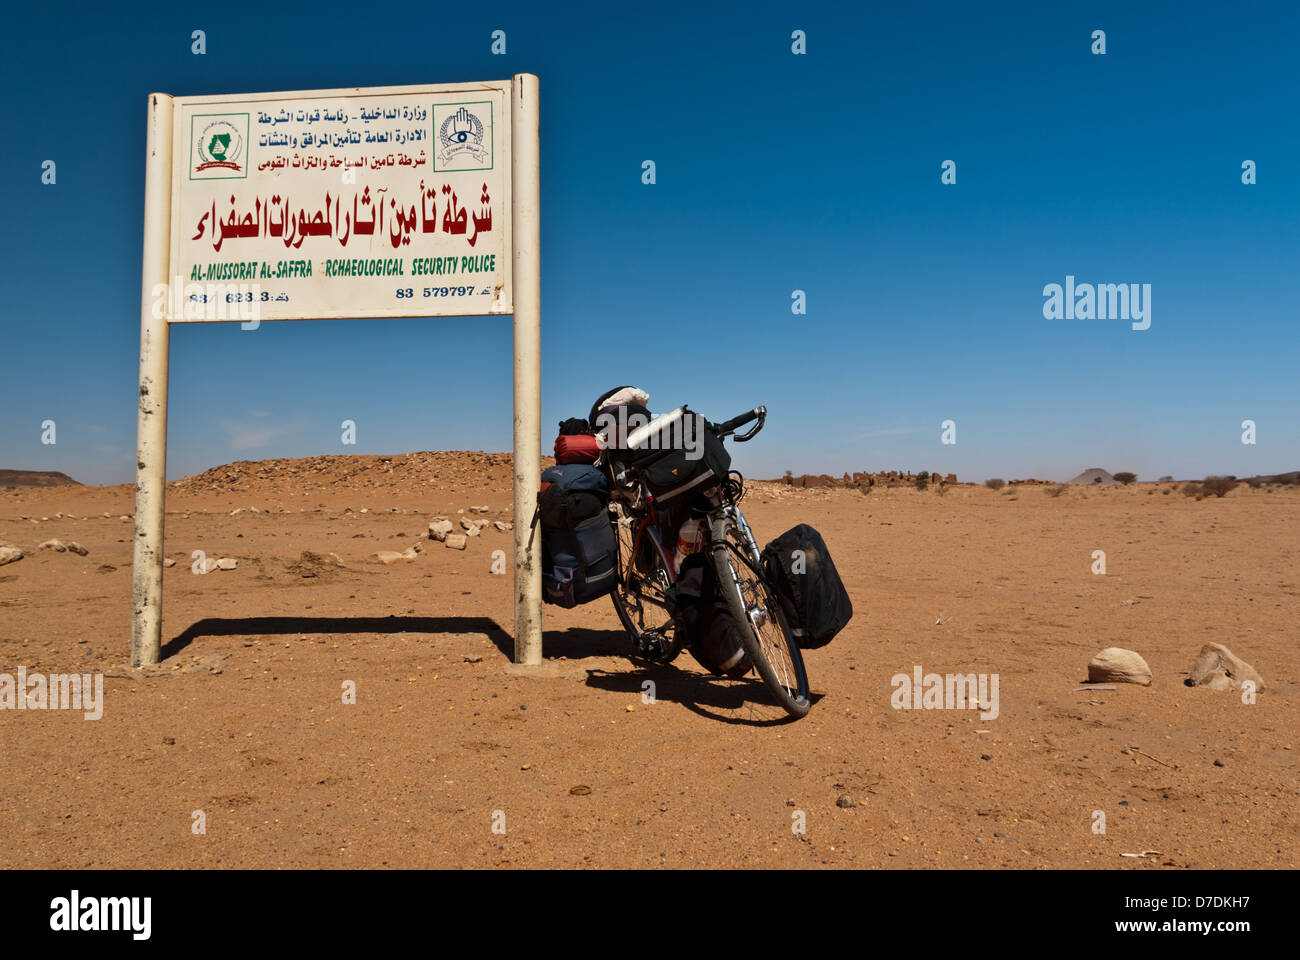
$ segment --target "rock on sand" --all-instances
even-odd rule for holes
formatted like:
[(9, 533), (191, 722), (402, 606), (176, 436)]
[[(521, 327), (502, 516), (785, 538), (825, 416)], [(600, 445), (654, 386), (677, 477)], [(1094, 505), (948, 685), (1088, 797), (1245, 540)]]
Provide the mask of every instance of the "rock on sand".
[(1088, 679), (1090, 683), (1113, 683), (1118, 682), (1150, 685), (1152, 678), (1151, 670), (1142, 656), (1135, 652), (1121, 648), (1114, 647), (1101, 650), (1088, 664)]
[(1218, 690), (1238, 690), (1246, 680), (1253, 682), (1256, 691), (1264, 690), (1264, 680), (1255, 668), (1235, 655), (1225, 646), (1215, 643), (1207, 643), (1202, 648), (1188, 678), (1185, 682), (1187, 686), (1204, 686)]

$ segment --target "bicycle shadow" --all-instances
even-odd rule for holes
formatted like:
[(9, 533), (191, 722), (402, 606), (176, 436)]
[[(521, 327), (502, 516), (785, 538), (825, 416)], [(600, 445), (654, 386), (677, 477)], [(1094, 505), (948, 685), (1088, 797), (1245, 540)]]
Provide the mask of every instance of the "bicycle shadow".
[[(597, 658), (615, 658), (626, 662), (628, 669), (608, 670), (601, 667), (585, 667), (588, 686), (617, 693), (642, 694), (644, 681), (653, 681), (655, 699), (679, 704), (700, 716), (724, 723), (761, 727), (784, 725), (794, 719), (784, 712), (761, 679), (751, 676), (736, 681), (691, 670), (689, 653), (681, 653), (685, 666), (645, 664), (629, 659), (630, 642), (624, 630), (574, 627), (559, 631), (546, 631), (543, 636), (543, 655), (546, 661), (579, 661)], [(502, 631), (490, 637), (505, 659), (513, 659), (513, 638)], [(771, 717), (748, 717), (736, 715), (748, 705), (781, 714)], [(814, 704), (821, 695), (811, 694)]]
[[(611, 672), (596, 668), (588, 669), (587, 684), (598, 689), (621, 693), (638, 694), (643, 692), (643, 682), (652, 681), (655, 700), (678, 703), (697, 715), (723, 723), (759, 727), (783, 726), (797, 719), (785, 713), (760, 678), (751, 676), (736, 680), (695, 672), (670, 665), (656, 666), (631, 663), (629, 671)], [(768, 717), (741, 716), (737, 714), (747, 706), (759, 705), (766, 711), (781, 711), (780, 715)], [(809, 694), (814, 705), (822, 698), (819, 694)]]

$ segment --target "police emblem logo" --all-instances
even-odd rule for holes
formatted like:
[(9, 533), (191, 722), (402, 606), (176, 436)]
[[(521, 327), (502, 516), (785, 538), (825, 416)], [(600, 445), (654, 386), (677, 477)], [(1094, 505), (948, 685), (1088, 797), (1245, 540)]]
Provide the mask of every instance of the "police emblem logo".
[(491, 169), (493, 163), (491, 109), (491, 103), (443, 104), (433, 106), (435, 128), (438, 141), (435, 169), (441, 171), (477, 170)]
[(214, 116), (196, 116), (192, 119), (190, 179), (218, 179), (241, 178), (246, 177), (247, 114), (229, 114)]

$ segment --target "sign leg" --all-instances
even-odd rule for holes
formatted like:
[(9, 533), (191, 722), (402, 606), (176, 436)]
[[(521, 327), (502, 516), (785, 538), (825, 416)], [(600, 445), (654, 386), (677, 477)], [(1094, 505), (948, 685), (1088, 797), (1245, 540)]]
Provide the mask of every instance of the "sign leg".
[(149, 99), (141, 308), (141, 331), (138, 399), (137, 474), (134, 521), (131, 665), (136, 667), (155, 664), (160, 660), (161, 636), (169, 334), (166, 310), (169, 300), (168, 272), (173, 103), (169, 97), (152, 93)]
[(514, 444), (515, 624), (514, 662), (536, 666), (542, 662), (542, 623), (540, 533), (530, 539), (530, 527), (540, 483), (540, 268), (538, 78), (528, 73), (514, 76), (511, 108), (514, 323)]

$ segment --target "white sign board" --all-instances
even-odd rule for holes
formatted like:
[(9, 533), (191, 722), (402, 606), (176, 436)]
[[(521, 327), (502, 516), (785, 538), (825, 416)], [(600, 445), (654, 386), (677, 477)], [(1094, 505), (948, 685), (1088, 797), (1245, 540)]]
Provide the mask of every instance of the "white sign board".
[(510, 81), (176, 98), (160, 93), (149, 94), (145, 173), (132, 604), (132, 664), (158, 664), (161, 654), (169, 346), (172, 324), (190, 321), (450, 316), (513, 314), (515, 662), (540, 664), (542, 639), (540, 539), (529, 535), (540, 480), (540, 175), (537, 76), (518, 73)]
[(174, 98), (168, 321), (453, 316), (512, 313), (510, 84), (505, 82)]

